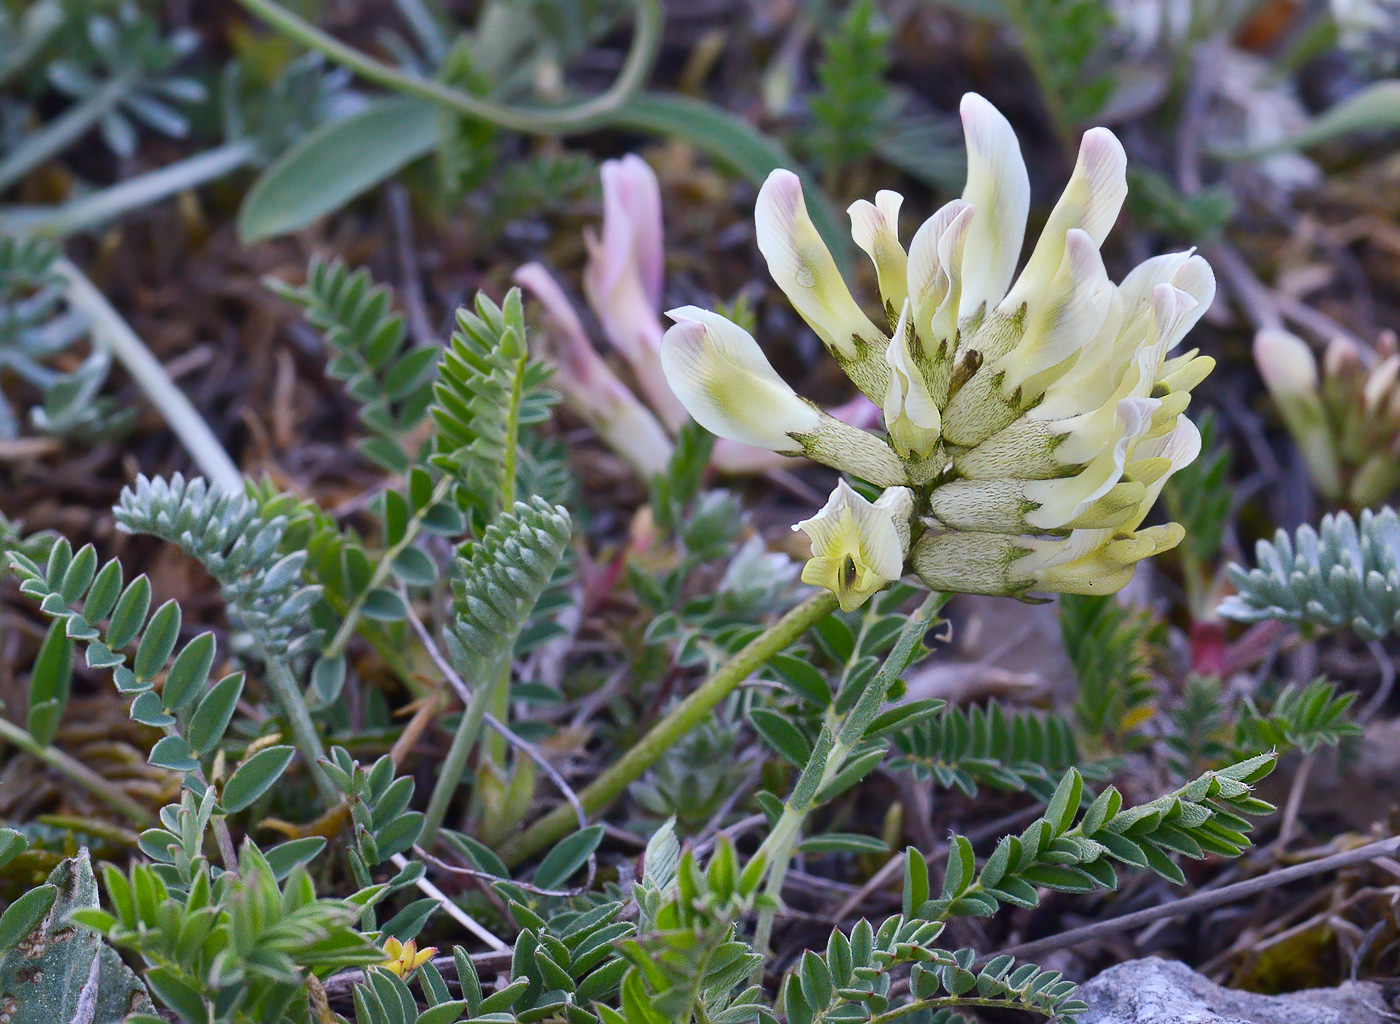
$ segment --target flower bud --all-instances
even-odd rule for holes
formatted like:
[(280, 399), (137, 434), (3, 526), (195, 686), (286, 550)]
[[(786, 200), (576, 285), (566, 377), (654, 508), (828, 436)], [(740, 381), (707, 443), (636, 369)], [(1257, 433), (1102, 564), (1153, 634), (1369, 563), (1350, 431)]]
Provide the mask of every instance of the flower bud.
[(638, 156), (630, 154), (618, 160), (605, 161), (601, 169), (604, 212), (601, 236), (585, 232), (588, 259), (584, 274), (584, 291), (610, 342), (626, 358), (645, 396), (673, 432), (686, 420), (684, 408), (668, 387), (658, 359), (663, 329), (659, 316), (664, 267), (662, 210), (658, 182), (650, 167)]
[(839, 482), (825, 505), (816, 515), (793, 526), (793, 530), (805, 532), (811, 541), (812, 557), (803, 569), (802, 580), (812, 585), (824, 587), (835, 593), (842, 611), (852, 611), (901, 576), (908, 547), (913, 500), (912, 491), (903, 487), (890, 487), (872, 504), (843, 481)]
[(1335, 498), (1343, 492), (1343, 485), (1332, 434), (1320, 396), (1317, 362), (1309, 346), (1301, 339), (1282, 329), (1266, 328), (1257, 333), (1254, 343), (1254, 358), (1267, 387), (1290, 433), (1300, 448), (1315, 483), (1324, 494)]
[(1068, 233), (1075, 229), (1082, 230), (1096, 249), (1101, 244), (1116, 221), (1127, 193), (1126, 155), (1120, 142), (1107, 128), (1094, 128), (1085, 133), (1071, 178), (1050, 216), (1025, 267), (1003, 304), (1011, 308), (1032, 300), (1044, 291), (1063, 260)]

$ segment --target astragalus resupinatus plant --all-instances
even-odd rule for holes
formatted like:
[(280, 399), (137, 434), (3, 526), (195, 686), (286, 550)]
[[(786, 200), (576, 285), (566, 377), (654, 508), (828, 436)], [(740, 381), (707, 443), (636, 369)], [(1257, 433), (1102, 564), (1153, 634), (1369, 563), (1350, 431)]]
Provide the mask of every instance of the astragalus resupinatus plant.
[[(1081, 754), (1088, 729), (1029, 715), (972, 714), (903, 693), (949, 590), (1097, 589), (1121, 585), (1136, 559), (1175, 540), (1181, 528), (1138, 528), (1165, 476), (1194, 455), (1198, 437), (1180, 412), (1209, 359), (1165, 356), (1210, 298), (1209, 269), (1189, 253), (1151, 260), (1120, 286), (1109, 283), (1096, 250), (1122, 199), (1122, 152), (1107, 132), (1090, 133), (1079, 170), (1019, 281), (1010, 285), (1028, 202), (1014, 137), (995, 110), (969, 98), (972, 188), (921, 231), (907, 256), (896, 241), (894, 196), (854, 207), (857, 240), (876, 258), (891, 335), (861, 314), (814, 233), (792, 180), (780, 172), (763, 192), (759, 238), (781, 282), (886, 418), (889, 438), (866, 432), (794, 396), (738, 327), (691, 308), (658, 350), (688, 407), (707, 424), (784, 453), (808, 453), (885, 489), (873, 501), (846, 481), (804, 528), (815, 548), (805, 576), (827, 588), (799, 598), (787, 558), (742, 535), (739, 499), (701, 489), (713, 438), (687, 423), (653, 483), (650, 522), (602, 574), (569, 466), (545, 427), (552, 403), (548, 369), (531, 358), (520, 291), (460, 309), (446, 345), (414, 341), (387, 288), (338, 262), (314, 261), (302, 287), (277, 287), (324, 335), (329, 373), (360, 406), (364, 454), (387, 478), (355, 521), (269, 483), (221, 489), (199, 479), (138, 477), (112, 512), (118, 530), (181, 550), (217, 583), (231, 628), (190, 630), (200, 616), (160, 593), (166, 582), (58, 538), (23, 540), (0, 519), (8, 567), (49, 628), (28, 671), (24, 725), (0, 716), (0, 737), (143, 831), (76, 824), (46, 832), (0, 828), (0, 869), (80, 834), (119, 837), (123, 866), (72, 857), (0, 913), (0, 1023), (255, 1024), (461, 1024), (800, 1024), (842, 1020), (952, 1024), (960, 1006), (1019, 1012), (1066, 1024), (1085, 1007), (1059, 973), (946, 943), (952, 920), (1036, 907), (1045, 894), (1113, 890), (1124, 867), (1185, 881), (1175, 857), (1239, 856), (1266, 804), (1251, 794), (1276, 758), (1200, 747), (1165, 796), (1137, 803), (1103, 782), (1108, 769)], [(901, 835), (834, 832), (856, 787), (881, 768), (934, 785), (1023, 791), (1038, 802), (1025, 829), (975, 852), (970, 838), (950, 836), (939, 881), (929, 847), (904, 850), (902, 898), (871, 892), (879, 915), (837, 913), (826, 947), (778, 957), (769, 946), (801, 856), (883, 854)], [(127, 791), (62, 750), (76, 673), (109, 681), (150, 748), (144, 767), (163, 788)], [(1281, 696), (1245, 747), (1335, 743), (1347, 704), (1319, 685)], [(643, 634), (640, 655), (570, 647), (568, 619), (577, 605), (617, 605), (625, 631)], [(599, 818), (649, 771), (630, 801), (653, 813), (631, 832), (652, 837), (634, 866)], [(712, 788), (682, 774), (705, 725), (727, 733)], [(561, 761), (617, 753), (576, 793)], [(391, 692), (410, 694), (414, 715), (389, 745)], [(1130, 689), (1110, 637), (1100, 691)], [(912, 567), (934, 594), (903, 585), (866, 600)], [(593, 740), (569, 734), (604, 714), (616, 721)], [(531, 822), (545, 777), (562, 797)], [(637, 308), (656, 302), (628, 260)], [(692, 667), (706, 676), (670, 700)], [(744, 813), (756, 837), (722, 824)], [(615, 663), (617, 688), (589, 665)]]
[(1031, 591), (1110, 593), (1126, 584), (1137, 561), (1173, 547), (1183, 536), (1180, 525), (1141, 526), (1167, 478), (1199, 454), (1200, 435), (1183, 410), (1215, 361), (1194, 351), (1168, 356), (1209, 306), (1216, 286), (1208, 263), (1188, 250), (1150, 258), (1114, 285), (1098, 252), (1126, 197), (1126, 155), (1113, 133), (1099, 127), (1086, 133), (1070, 180), (1021, 272), (1016, 274), (1029, 205), (1028, 174), (1012, 126), (987, 100), (969, 93), (961, 103), (969, 165), (965, 193), (923, 222), (905, 251), (897, 228), (902, 197), (888, 190), (850, 207), (853, 237), (876, 265), (882, 312), (877, 324), (852, 296), (807, 213), (799, 179), (775, 170), (758, 194), (757, 241), (775, 281), (855, 384), (883, 409), (887, 434), (881, 437), (838, 420), (798, 395), (777, 375), (752, 335), (722, 316), (690, 305), (675, 310), (661, 352), (669, 383), (698, 422), (723, 437), (790, 455), (805, 455), (885, 490), (873, 503), (842, 482), (817, 516), (799, 524), (814, 545), (803, 579), (835, 591), (847, 610), (910, 571), (933, 590), (1018, 595)]

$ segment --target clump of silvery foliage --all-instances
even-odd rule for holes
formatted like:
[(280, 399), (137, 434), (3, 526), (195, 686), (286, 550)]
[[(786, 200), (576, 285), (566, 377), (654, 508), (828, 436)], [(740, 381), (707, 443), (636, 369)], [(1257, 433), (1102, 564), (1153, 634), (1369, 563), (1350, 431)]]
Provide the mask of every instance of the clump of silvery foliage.
[(1400, 517), (1388, 506), (1377, 512), (1363, 510), (1358, 524), (1346, 511), (1324, 517), (1318, 529), (1305, 525), (1292, 536), (1280, 529), (1272, 542), (1262, 540), (1256, 545), (1256, 569), (1231, 566), (1231, 579), (1238, 593), (1221, 603), (1220, 614), (1247, 623), (1269, 619), (1334, 628), (1349, 627), (1365, 640), (1378, 640), (1400, 626)]

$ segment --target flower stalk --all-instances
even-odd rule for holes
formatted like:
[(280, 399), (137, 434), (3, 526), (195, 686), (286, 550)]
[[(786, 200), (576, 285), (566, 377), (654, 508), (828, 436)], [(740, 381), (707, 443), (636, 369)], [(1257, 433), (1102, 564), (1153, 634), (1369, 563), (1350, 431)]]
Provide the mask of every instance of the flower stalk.
[[(766, 872), (765, 892), (776, 899), (780, 897), (794, 850), (807, 817), (818, 804), (826, 787), (837, 779), (885, 703), (891, 686), (900, 677), (927, 631), (936, 624), (937, 615), (947, 599), (947, 594), (930, 593), (906, 620), (890, 654), (847, 713), (841, 714), (829, 707), (820, 734), (775, 825), (754, 855), (754, 859), (765, 858)], [(767, 955), (775, 913), (767, 909), (760, 914), (753, 944), (758, 953)]]
[(624, 66), (611, 87), (603, 93), (573, 105), (557, 109), (506, 106), (463, 91), (435, 79), (405, 73), (343, 43), (272, 0), (238, 0), (244, 7), (290, 39), (317, 51), (366, 80), (407, 95), (413, 95), (506, 130), (549, 135), (576, 133), (589, 130), (628, 103), (646, 84), (659, 52), (664, 16), (662, 0), (638, 0), (633, 39)]
[(155, 820), (150, 810), (87, 766), (56, 747), (38, 743), (27, 731), (0, 716), (0, 741), (6, 742), (35, 758), (124, 817), (137, 826), (150, 826)]
[[(578, 793), (579, 803), (590, 816), (606, 808), (633, 782), (640, 778), (665, 752), (707, 718), (730, 693), (767, 662), (837, 608), (836, 595), (820, 590), (792, 609), (754, 638), (660, 721), (619, 760)], [(516, 864), (550, 846), (578, 826), (575, 811), (571, 804), (562, 804), (503, 845), (498, 852), (507, 865)]]

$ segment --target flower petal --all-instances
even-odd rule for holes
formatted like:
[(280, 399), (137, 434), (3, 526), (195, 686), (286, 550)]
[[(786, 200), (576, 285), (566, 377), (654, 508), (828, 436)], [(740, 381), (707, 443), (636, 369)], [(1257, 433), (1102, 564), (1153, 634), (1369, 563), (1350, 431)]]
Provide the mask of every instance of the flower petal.
[(1027, 539), (1032, 551), (1014, 562), (1008, 569), (1009, 576), (1025, 589), (1093, 595), (1115, 593), (1131, 580), (1137, 562), (1175, 547), (1184, 535), (1184, 529), (1175, 522), (1133, 533), (1117, 532), (1113, 530), (1076, 530), (1063, 540), (1047, 541)]
[(910, 350), (913, 334), (909, 321), (910, 303), (906, 300), (901, 310), (894, 334), (886, 353), (886, 359), (891, 371), (891, 378), (884, 405), (885, 422), (895, 448), (904, 458), (925, 458), (933, 452), (939, 440), (940, 413), (926, 384), (924, 374)]
[(1061, 267), (1031, 308), (1021, 318), (1025, 328), (1018, 332), (1001, 311), (979, 330), (969, 344), (987, 357), (964, 385), (954, 393), (943, 411), (943, 432), (945, 439), (955, 444), (972, 447), (1011, 423), (1024, 411), (1032, 406), (1055, 379), (1071, 368), (1079, 350), (1102, 329), (1118, 309), (1116, 293), (1105, 272), (1097, 247), (1085, 232), (1073, 228), (1068, 233)]
[(882, 357), (889, 339), (864, 313), (849, 292), (842, 275), (808, 215), (799, 178), (789, 170), (773, 170), (760, 190), (755, 209), (758, 247), (766, 259), (771, 275), (804, 320), (810, 325), (858, 387), (875, 402), (883, 397), (888, 381), (888, 369)]
[(1101, 244), (1116, 220), (1127, 193), (1125, 151), (1112, 132), (1104, 128), (1093, 128), (1084, 134), (1075, 168), (1065, 189), (1050, 216), (1025, 267), (1004, 303), (1013, 309), (1043, 291), (1062, 261), (1067, 232), (1074, 228), (1083, 231), (1097, 248)]
[(789, 435), (793, 433), (809, 434), (820, 426), (821, 414), (780, 378), (749, 333), (718, 314), (689, 305), (667, 313), (678, 322), (666, 332), (661, 349), (661, 362), (670, 386), (697, 422), (720, 437), (788, 454), (801, 453), (803, 447)]
[(993, 105), (976, 93), (967, 93), (961, 101), (960, 111), (965, 133), (968, 168), (966, 185), (962, 197), (977, 210), (967, 235), (961, 277), (958, 317), (960, 321), (979, 312), (989, 313), (1005, 296), (1021, 253), (1030, 198), (1029, 179), (1016, 135), (1008, 121)]
[(669, 436), (655, 417), (619, 379), (591, 343), (571, 303), (542, 265), (534, 263), (519, 267), (513, 279), (539, 301), (553, 326), (551, 352), (559, 368), (553, 380), (568, 406), (595, 431), (604, 442), (632, 465), (641, 477), (649, 479), (668, 465), (673, 449)]
[[(661, 303), (664, 271), (663, 218), (659, 185), (654, 172), (642, 157), (628, 153), (620, 159), (605, 161), (600, 168), (604, 207), (603, 246), (608, 254), (608, 267), (615, 275), (631, 262), (651, 309), (658, 309)], [(611, 281), (603, 281), (604, 287), (611, 287)]]
[(877, 191), (875, 204), (865, 200), (858, 200), (847, 209), (852, 221), (852, 235), (855, 242), (871, 259), (876, 269), (879, 286), (887, 317), (891, 320), (896, 319), (908, 293), (907, 256), (899, 240), (899, 213), (903, 198), (899, 193), (889, 190)]
[(793, 530), (806, 532), (811, 542), (812, 558), (804, 568), (802, 579), (806, 582), (833, 590), (843, 611), (851, 611), (860, 606), (872, 595), (902, 575), (909, 532), (908, 520), (913, 506), (912, 492), (903, 487), (889, 488), (875, 503), (869, 502), (841, 479), (822, 509), (814, 516), (793, 526)]
[(661, 204), (656, 177), (647, 164), (634, 154), (604, 163), (602, 169), (604, 216), (601, 237), (585, 233), (588, 256), (583, 278), (585, 293), (609, 341), (625, 357), (644, 395), (670, 429), (675, 431), (686, 421), (686, 411), (666, 384), (659, 362), (660, 339), (664, 331), (659, 315), (663, 270)]

